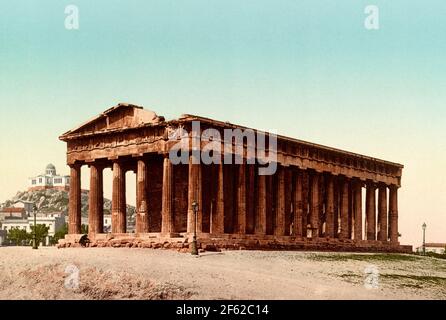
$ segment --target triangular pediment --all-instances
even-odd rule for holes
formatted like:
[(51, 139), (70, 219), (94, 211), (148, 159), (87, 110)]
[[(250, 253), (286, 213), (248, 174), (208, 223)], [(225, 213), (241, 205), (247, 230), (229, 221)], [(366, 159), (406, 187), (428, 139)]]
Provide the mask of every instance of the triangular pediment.
[(140, 106), (122, 103), (109, 109), (83, 124), (67, 132), (61, 136), (61, 140), (69, 136), (78, 136), (87, 135), (118, 129), (139, 127), (148, 124), (155, 124), (164, 121), (164, 117), (160, 117), (154, 111), (147, 110)]

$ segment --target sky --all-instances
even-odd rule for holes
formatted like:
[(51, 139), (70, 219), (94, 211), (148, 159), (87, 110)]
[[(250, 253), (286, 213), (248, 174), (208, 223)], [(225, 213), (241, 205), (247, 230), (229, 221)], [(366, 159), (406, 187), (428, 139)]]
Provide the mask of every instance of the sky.
[[(399, 221), (402, 244), (421, 245), (423, 221), (427, 223), (426, 238), (428, 242), (446, 242), (446, 30), (446, 2), (442, 0), (420, 1), (309, 0), (305, 1), (261, 0), (176, 0), (79, 1), (43, 0), (0, 1), (0, 203), (27, 187), (27, 178), (42, 173), (47, 163), (54, 163), (60, 173), (69, 174), (65, 154), (67, 146), (57, 138), (63, 133), (120, 102), (138, 104), (170, 119), (185, 113), (200, 115), (260, 129), (275, 130), (281, 134), (404, 164), (402, 186), (399, 190)], [(379, 8), (379, 29), (366, 30), (364, 8), (373, 4)], [(75, 5), (79, 11), (79, 30), (70, 30), (65, 27), (67, 5)], [(134, 204), (134, 177), (129, 173), (127, 202)], [(81, 185), (88, 189), (88, 172), (85, 168)], [(105, 174), (105, 185), (111, 185), (110, 171)], [(110, 187), (106, 187), (105, 195), (110, 197)]]

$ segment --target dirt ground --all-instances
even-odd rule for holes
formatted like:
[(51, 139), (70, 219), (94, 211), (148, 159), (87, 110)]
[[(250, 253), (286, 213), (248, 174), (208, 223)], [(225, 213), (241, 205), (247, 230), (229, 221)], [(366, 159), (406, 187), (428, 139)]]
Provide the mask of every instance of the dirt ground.
[(49, 247), (33, 250), (29, 247), (0, 247), (0, 299), (446, 299), (446, 260), (408, 255), (296, 252), (258, 251), (227, 251), (201, 254), (198, 258), (188, 254), (167, 250), (115, 248), (72, 248), (60, 249)]

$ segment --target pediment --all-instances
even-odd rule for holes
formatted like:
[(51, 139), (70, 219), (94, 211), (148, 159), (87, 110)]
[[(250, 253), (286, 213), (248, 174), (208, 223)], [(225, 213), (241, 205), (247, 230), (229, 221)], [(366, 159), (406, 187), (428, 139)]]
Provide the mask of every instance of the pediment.
[(61, 140), (69, 136), (78, 136), (87, 135), (120, 129), (140, 127), (149, 124), (155, 124), (164, 121), (164, 117), (158, 115), (154, 112), (143, 108), (143, 107), (130, 104), (125, 104), (121, 103), (116, 106), (109, 109), (83, 124), (67, 132), (61, 136)]

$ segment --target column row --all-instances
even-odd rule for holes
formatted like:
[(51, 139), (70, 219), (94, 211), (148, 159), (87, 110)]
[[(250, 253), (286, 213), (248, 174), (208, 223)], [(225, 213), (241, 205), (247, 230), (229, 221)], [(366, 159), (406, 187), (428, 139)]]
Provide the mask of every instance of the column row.
[[(209, 232), (213, 234), (229, 233), (286, 236), (316, 239), (320, 237), (363, 240), (374, 240), (398, 242), (398, 229), (397, 186), (387, 186), (382, 184), (366, 183), (365, 218), (363, 222), (362, 190), (365, 184), (359, 180), (306, 170), (279, 166), (275, 176), (262, 176), (257, 174), (257, 166), (244, 164), (238, 165), (216, 165), (216, 175), (211, 181), (213, 186), (203, 185), (203, 165), (190, 162), (188, 175), (187, 206), (187, 233), (193, 233), (196, 228), (199, 233), (204, 231), (204, 206), (208, 213)], [(136, 159), (136, 233), (150, 233), (149, 188), (148, 184), (149, 176), (147, 159)], [(172, 164), (167, 156), (163, 157), (162, 172), (161, 215), (161, 233), (166, 236), (172, 236), (176, 233), (175, 226), (173, 190), (174, 186), (174, 172)], [(93, 163), (90, 167), (90, 180), (89, 217), (90, 233), (103, 233), (103, 166)], [(126, 226), (125, 170), (120, 161), (114, 161), (113, 166), (112, 218), (112, 233), (126, 233)], [(71, 165), (71, 175), (69, 217), (69, 233), (79, 234), (81, 230), (81, 165)], [(193, 201), (198, 203), (198, 210), (195, 217), (192, 205)], [(231, 176), (224, 173), (231, 166)], [(212, 203), (206, 207), (203, 198)], [(207, 195), (213, 189), (212, 196)], [(232, 205), (225, 204), (225, 200)]]

